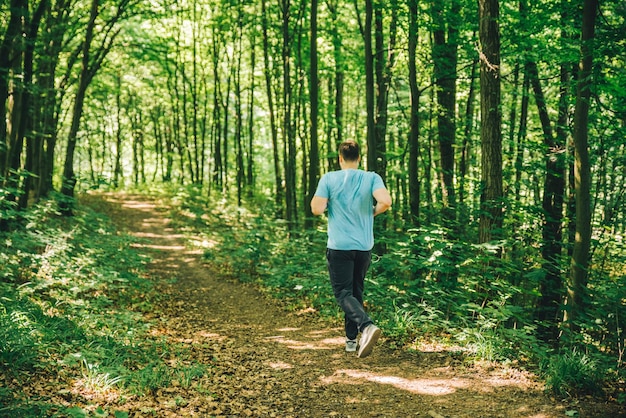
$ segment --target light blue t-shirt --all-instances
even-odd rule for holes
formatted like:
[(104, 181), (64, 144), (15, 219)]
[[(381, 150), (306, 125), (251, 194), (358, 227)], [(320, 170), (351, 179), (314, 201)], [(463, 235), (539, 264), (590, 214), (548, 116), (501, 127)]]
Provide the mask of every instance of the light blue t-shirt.
[(373, 225), (374, 214), (373, 203), (373, 192), (378, 189), (385, 188), (382, 178), (376, 172), (369, 172), (358, 169), (347, 169), (326, 173), (320, 180), (315, 195), (319, 197), (328, 199), (328, 237), (327, 248), (337, 250), (351, 250), (368, 251), (372, 249), (374, 244)]

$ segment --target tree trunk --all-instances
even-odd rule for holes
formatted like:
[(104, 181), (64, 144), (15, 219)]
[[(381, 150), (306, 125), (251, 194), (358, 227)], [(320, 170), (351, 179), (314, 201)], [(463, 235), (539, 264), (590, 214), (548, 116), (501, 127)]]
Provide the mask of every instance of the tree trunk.
[(36, 124), (35, 129), (35, 136), (37, 144), (35, 151), (39, 169), (35, 193), (35, 199), (47, 196), (53, 189), (53, 176), (55, 161), (55, 149), (58, 135), (57, 126), (63, 100), (66, 90), (62, 80), (60, 88), (55, 88), (56, 73), (60, 54), (63, 48), (63, 37), (69, 26), (68, 22), (72, 3), (68, 0), (62, 0), (53, 2), (52, 8), (44, 21), (44, 26), (41, 32), (43, 49), (42, 54), (48, 58), (38, 63), (37, 74), (37, 85), (38, 93), (33, 118)]
[(122, 156), (123, 152), (122, 149), (123, 145), (122, 136), (122, 125), (121, 114), (122, 110), (121, 93), (121, 75), (117, 73), (116, 80), (116, 98), (115, 96), (116, 104), (116, 142), (114, 159), (113, 182), (114, 187), (119, 188), (124, 179), (122, 164)]
[[(212, 180), (211, 184), (215, 185), (218, 190), (222, 191), (224, 175), (222, 152), (222, 138), (221, 115), (221, 86), (219, 74), (219, 58), (221, 52), (219, 48), (221, 46), (220, 42), (214, 41), (212, 44), (213, 57), (212, 55), (213, 88), (214, 92), (211, 136), (212, 152), (213, 157)], [(217, 31), (213, 31), (213, 37), (219, 37)], [(210, 195), (210, 187), (209, 192)]]
[(292, 36), (290, 27), (291, 19), (291, 7), (290, 0), (280, 0), (282, 17), (282, 50), (283, 78), (282, 89), (283, 121), (282, 125), (283, 143), (283, 158), (285, 178), (286, 204), (286, 219), (290, 228), (296, 227), (297, 219), (296, 176), (296, 154), (295, 133), (293, 129), (292, 110), (291, 54)]
[[(386, 141), (388, 122), (388, 111), (389, 93), (391, 81), (391, 70), (395, 63), (396, 53), (398, 9), (397, 0), (392, 0), (390, 5), (383, 7), (382, 3), (376, 3), (374, 8), (375, 26), (375, 43), (376, 51), (374, 55), (375, 60), (376, 84), (375, 132), (376, 160), (376, 171), (386, 182), (387, 168), (387, 145)], [(384, 39), (384, 21), (383, 10), (391, 10), (391, 17), (389, 31), (389, 43), (385, 46)]]
[(254, 161), (254, 129), (255, 125), (254, 121), (255, 95), (255, 90), (256, 86), (255, 81), (256, 57), (256, 36), (252, 35), (250, 41), (250, 55), (251, 67), (249, 83), (250, 84), (248, 104), (248, 125), (247, 164), (247, 174), (246, 178), (247, 190), (247, 196), (251, 199), (254, 195), (255, 188)]
[(82, 67), (80, 72), (77, 90), (73, 108), (71, 125), (68, 136), (61, 191), (65, 198), (59, 203), (61, 213), (65, 215), (71, 215), (72, 211), (76, 178), (73, 166), (78, 133), (87, 89), (112, 47), (119, 30), (114, 32), (113, 28), (125, 12), (129, 0), (121, 0), (117, 5), (115, 13), (110, 19), (99, 26), (104, 34), (104, 39), (92, 59), (91, 52), (91, 45), (96, 27), (96, 20), (99, 14), (98, 6), (99, 0), (92, 0), (89, 19), (85, 33), (85, 38), (81, 46), (82, 50)]
[(459, 204), (460, 208), (459, 217), (459, 225), (466, 225), (469, 220), (469, 214), (468, 205), (465, 200), (466, 192), (466, 180), (470, 159), (470, 154), (472, 134), (474, 122), (474, 107), (476, 91), (475, 84), (476, 74), (478, 61), (474, 60), (471, 67), (469, 91), (465, 111), (465, 122), (463, 140), (459, 165)]
[(11, 13), (9, 17), (6, 32), (0, 46), (0, 180), (4, 182), (4, 178), (8, 173), (11, 148), (10, 140), (7, 136), (9, 130), (7, 124), (7, 101), (9, 97), (9, 80), (12, 74), (12, 70), (15, 65), (15, 60), (10, 59), (16, 55), (15, 47), (20, 43), (20, 36), (23, 30), (22, 25), (23, 17), (27, 10), (28, 4), (25, 0), (11, 0), (10, 5), (10, 9)]
[(367, 151), (367, 170), (374, 171), (378, 172), (377, 155), (377, 145), (375, 115), (375, 90), (374, 67), (374, 57), (372, 39), (373, 1), (375, 0), (365, 0), (365, 23), (362, 34), (364, 39), (364, 52), (366, 84), (366, 97), (367, 131), (366, 135)]
[(237, 11), (238, 17), (236, 47), (236, 66), (234, 66), (234, 80), (235, 120), (236, 170), (237, 194), (237, 200), (239, 207), (243, 203), (243, 194), (245, 183), (244, 151), (243, 140), (243, 122), (242, 99), (241, 81), (242, 61), (243, 50), (242, 49), (243, 35), (241, 19), (241, 11), (239, 6)]
[(330, 29), (333, 42), (334, 72), (334, 119), (332, 124), (334, 135), (328, 135), (327, 149), (327, 153), (328, 170), (338, 169), (338, 161), (334, 154), (337, 149), (339, 144), (343, 142), (344, 120), (343, 122), (344, 109), (343, 100), (344, 88), (345, 66), (342, 45), (342, 41), (339, 30), (338, 14), (339, 4), (338, 0), (328, 0), (326, 3), (331, 14), (333, 23)]
[(420, 132), (419, 103), (421, 93), (418, 87), (417, 80), (416, 52), (418, 41), (418, 22), (419, 0), (408, 0), (409, 10), (409, 25), (408, 54), (409, 58), (408, 62), (411, 105), (409, 140), (409, 166), (408, 170), (409, 184), (409, 198), (411, 221), (414, 226), (419, 226), (420, 208), (420, 189), (419, 166), (419, 136)]
[(499, 17), (499, 0), (479, 0), (480, 73), (481, 119), (481, 177), (483, 185), (483, 190), (481, 196), (481, 205), (479, 231), (479, 242), (484, 243), (497, 239), (501, 234), (502, 218), (502, 180), (501, 97), (500, 74), (500, 38), (498, 21)]
[(268, 32), (269, 26), (266, 7), (266, 0), (261, 0), (262, 11), (261, 15), (263, 36), (264, 70), (268, 108), (270, 120), (270, 126), (272, 146), (274, 174), (275, 182), (275, 202), (276, 214), (279, 218), (283, 216), (282, 210), (284, 199), (283, 184), (283, 180), (280, 167), (280, 159), (278, 139), (278, 129), (276, 119), (272, 81), (272, 60), (270, 60), (270, 45)]
[(542, 206), (543, 210), (542, 247), (541, 251), (543, 260), (542, 265), (545, 275), (540, 284), (541, 296), (538, 303), (537, 319), (542, 322), (542, 329), (539, 336), (546, 342), (555, 342), (558, 336), (558, 328), (557, 324), (562, 296), (562, 284), (560, 262), (562, 247), (562, 229), (563, 207), (565, 188), (565, 162), (564, 145), (555, 139), (549, 116), (544, 94), (540, 82), (536, 62), (527, 62), (527, 75), (530, 79), (543, 131), (545, 150), (546, 175), (544, 183)]
[(90, 52), (95, 26), (95, 22), (98, 15), (98, 0), (92, 0), (91, 6), (90, 17), (86, 30), (85, 37), (82, 48), (82, 66), (72, 114), (71, 126), (69, 132), (65, 158), (61, 191), (65, 198), (60, 203), (60, 209), (63, 214), (67, 216), (72, 214), (76, 178), (74, 170), (74, 164), (75, 150), (77, 142), (77, 135), (79, 130), (87, 88), (91, 80), (90, 70), (90, 63), (91, 59)]
[(598, 0), (584, 0), (582, 15), (582, 30), (579, 66), (577, 80), (577, 94), (574, 115), (574, 130), (573, 134), (574, 148), (574, 172), (576, 208), (575, 219), (576, 228), (573, 252), (571, 257), (566, 314), (565, 319), (571, 330), (576, 331), (578, 327), (577, 321), (585, 312), (591, 236), (591, 194), (590, 190), (591, 174), (588, 145), (588, 120), (592, 85), (593, 49), (596, 16), (598, 8)]
[[(455, 209), (454, 165), (455, 159), (454, 151), (456, 126), (455, 122), (456, 114), (456, 88), (458, 52), (458, 30), (456, 21), (460, 11), (460, 4), (456, 1), (452, 2), (451, 11), (446, 15), (443, 1), (434, 0), (432, 6), (433, 22), (436, 22), (433, 34), (433, 43), (432, 51), (438, 108), (437, 115), (437, 123), (439, 146), (441, 160), (440, 179), (442, 194), (442, 200), (444, 208), (443, 215), (444, 221), (448, 223), (454, 222), (456, 214)], [(447, 23), (447, 37), (446, 34), (446, 21)]]
[(310, 29), (310, 76), (309, 87), (310, 109), (310, 144), (309, 161), (308, 194), (305, 205), (306, 217), (305, 227), (310, 228), (312, 224), (313, 215), (311, 211), (310, 202), (315, 193), (320, 174), (320, 164), (318, 138), (318, 109), (319, 87), (318, 64), (317, 37), (317, 0), (311, 0), (311, 6)]

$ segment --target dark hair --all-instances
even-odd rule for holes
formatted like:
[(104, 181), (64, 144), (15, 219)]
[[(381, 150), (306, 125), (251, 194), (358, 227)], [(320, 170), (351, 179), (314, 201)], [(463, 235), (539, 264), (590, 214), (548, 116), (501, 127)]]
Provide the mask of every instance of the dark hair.
[(341, 143), (339, 147), (339, 153), (345, 161), (358, 161), (360, 154), (360, 148), (358, 144), (354, 141), (346, 141)]

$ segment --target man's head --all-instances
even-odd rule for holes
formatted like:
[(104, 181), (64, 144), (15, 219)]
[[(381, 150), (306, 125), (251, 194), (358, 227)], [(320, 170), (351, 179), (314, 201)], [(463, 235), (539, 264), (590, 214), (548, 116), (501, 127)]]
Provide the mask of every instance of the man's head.
[(346, 141), (341, 143), (339, 147), (339, 154), (342, 159), (347, 162), (358, 162), (360, 158), (360, 149), (359, 144), (354, 141)]

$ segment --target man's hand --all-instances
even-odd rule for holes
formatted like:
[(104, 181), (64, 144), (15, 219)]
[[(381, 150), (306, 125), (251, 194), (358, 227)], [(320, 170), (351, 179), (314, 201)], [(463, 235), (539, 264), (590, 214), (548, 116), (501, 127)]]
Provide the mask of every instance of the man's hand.
[(314, 196), (311, 201), (311, 208), (312, 214), (318, 216), (323, 214), (327, 207), (328, 199), (317, 196)]
[(390, 208), (392, 204), (392, 200), (390, 194), (386, 188), (381, 188), (373, 191), (373, 196), (377, 203), (374, 208), (374, 217), (385, 212)]

